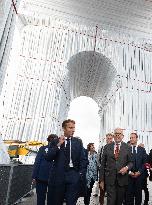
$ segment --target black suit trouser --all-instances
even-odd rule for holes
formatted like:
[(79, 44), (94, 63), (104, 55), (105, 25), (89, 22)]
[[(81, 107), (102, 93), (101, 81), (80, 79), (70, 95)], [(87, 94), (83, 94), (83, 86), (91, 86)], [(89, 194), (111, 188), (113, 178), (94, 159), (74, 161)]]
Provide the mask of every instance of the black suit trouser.
[(80, 176), (78, 172), (73, 169), (70, 169), (70, 170), (63, 173), (64, 177), (64, 181), (63, 179), (62, 182), (57, 181), (57, 183), (51, 184), (51, 180), (50, 182), (48, 192), (48, 199), (47, 204), (50, 205), (62, 205), (64, 201), (65, 198), (66, 202), (66, 205), (76, 205), (78, 197), (79, 197), (79, 192), (80, 180)]
[[(127, 191), (126, 204), (127, 205), (141, 205), (142, 201), (142, 185), (143, 181), (142, 183), (143, 178), (139, 176), (140, 177), (135, 178), (129, 177), (129, 182)], [(135, 200), (135, 204), (134, 202)]]
[(44, 182), (38, 181), (36, 183), (36, 187), (37, 201), (37, 205), (45, 205), (46, 196), (48, 184)]
[(122, 205), (123, 203), (125, 193), (126, 187), (127, 186), (120, 186), (116, 181), (116, 183), (112, 185), (106, 184), (107, 198), (107, 205)]
[(95, 182), (92, 178), (91, 180), (90, 185), (90, 187), (87, 187), (87, 192), (85, 197), (84, 198), (84, 203), (85, 205), (89, 205), (90, 203), (90, 199), (92, 191), (93, 186)]
[(149, 202), (149, 191), (147, 185), (147, 177), (146, 177), (143, 179), (142, 190), (144, 190), (145, 195), (145, 199), (144, 202), (147, 203)]

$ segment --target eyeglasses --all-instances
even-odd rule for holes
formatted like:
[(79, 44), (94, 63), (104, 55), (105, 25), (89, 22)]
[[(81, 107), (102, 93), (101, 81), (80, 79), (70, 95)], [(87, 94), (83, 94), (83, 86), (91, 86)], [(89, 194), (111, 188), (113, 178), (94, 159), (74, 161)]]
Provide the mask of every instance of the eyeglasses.
[(121, 133), (115, 133), (113, 134), (117, 136), (118, 134), (118, 136), (123, 134)]

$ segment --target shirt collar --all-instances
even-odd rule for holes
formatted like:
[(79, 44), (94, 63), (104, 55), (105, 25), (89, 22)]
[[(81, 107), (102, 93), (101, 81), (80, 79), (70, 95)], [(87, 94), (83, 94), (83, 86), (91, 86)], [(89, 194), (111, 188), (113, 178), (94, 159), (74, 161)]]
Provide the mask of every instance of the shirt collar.
[(121, 146), (121, 143), (123, 142), (116, 143), (115, 141), (114, 143), (115, 147), (117, 145)]
[(132, 153), (133, 153), (133, 149), (135, 146), (135, 150), (137, 153), (137, 145), (131, 145), (132, 149)]
[(65, 140), (69, 140), (67, 139), (71, 140), (71, 137), (65, 137)]

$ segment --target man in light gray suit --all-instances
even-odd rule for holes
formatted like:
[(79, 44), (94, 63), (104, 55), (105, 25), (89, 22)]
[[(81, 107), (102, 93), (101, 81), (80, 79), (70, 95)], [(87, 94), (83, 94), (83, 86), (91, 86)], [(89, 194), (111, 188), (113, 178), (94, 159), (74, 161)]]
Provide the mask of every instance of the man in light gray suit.
[(104, 185), (106, 185), (107, 197), (107, 205), (122, 205), (124, 198), (125, 191), (128, 184), (128, 172), (132, 167), (133, 166), (132, 159), (132, 155), (130, 147), (125, 143), (122, 141), (124, 136), (123, 134), (123, 130), (120, 128), (116, 128), (114, 131), (114, 142), (113, 142), (109, 144), (105, 145), (101, 161), (100, 173), (99, 174), (100, 184), (100, 188), (104, 189)]

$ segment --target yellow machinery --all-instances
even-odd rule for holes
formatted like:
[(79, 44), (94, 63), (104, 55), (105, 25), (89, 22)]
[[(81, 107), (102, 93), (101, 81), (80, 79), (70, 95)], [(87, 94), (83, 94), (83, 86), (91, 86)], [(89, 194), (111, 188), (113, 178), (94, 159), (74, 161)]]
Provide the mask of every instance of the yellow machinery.
[(36, 141), (23, 142), (18, 140), (4, 140), (4, 143), (9, 145), (8, 150), (8, 152), (11, 158), (15, 158), (19, 156), (19, 155), (23, 155), (24, 156), (28, 154), (30, 152), (38, 153), (36, 152), (38, 151), (33, 150), (32, 147), (37, 146), (35, 147), (39, 147), (46, 144), (44, 144), (44, 143)]

